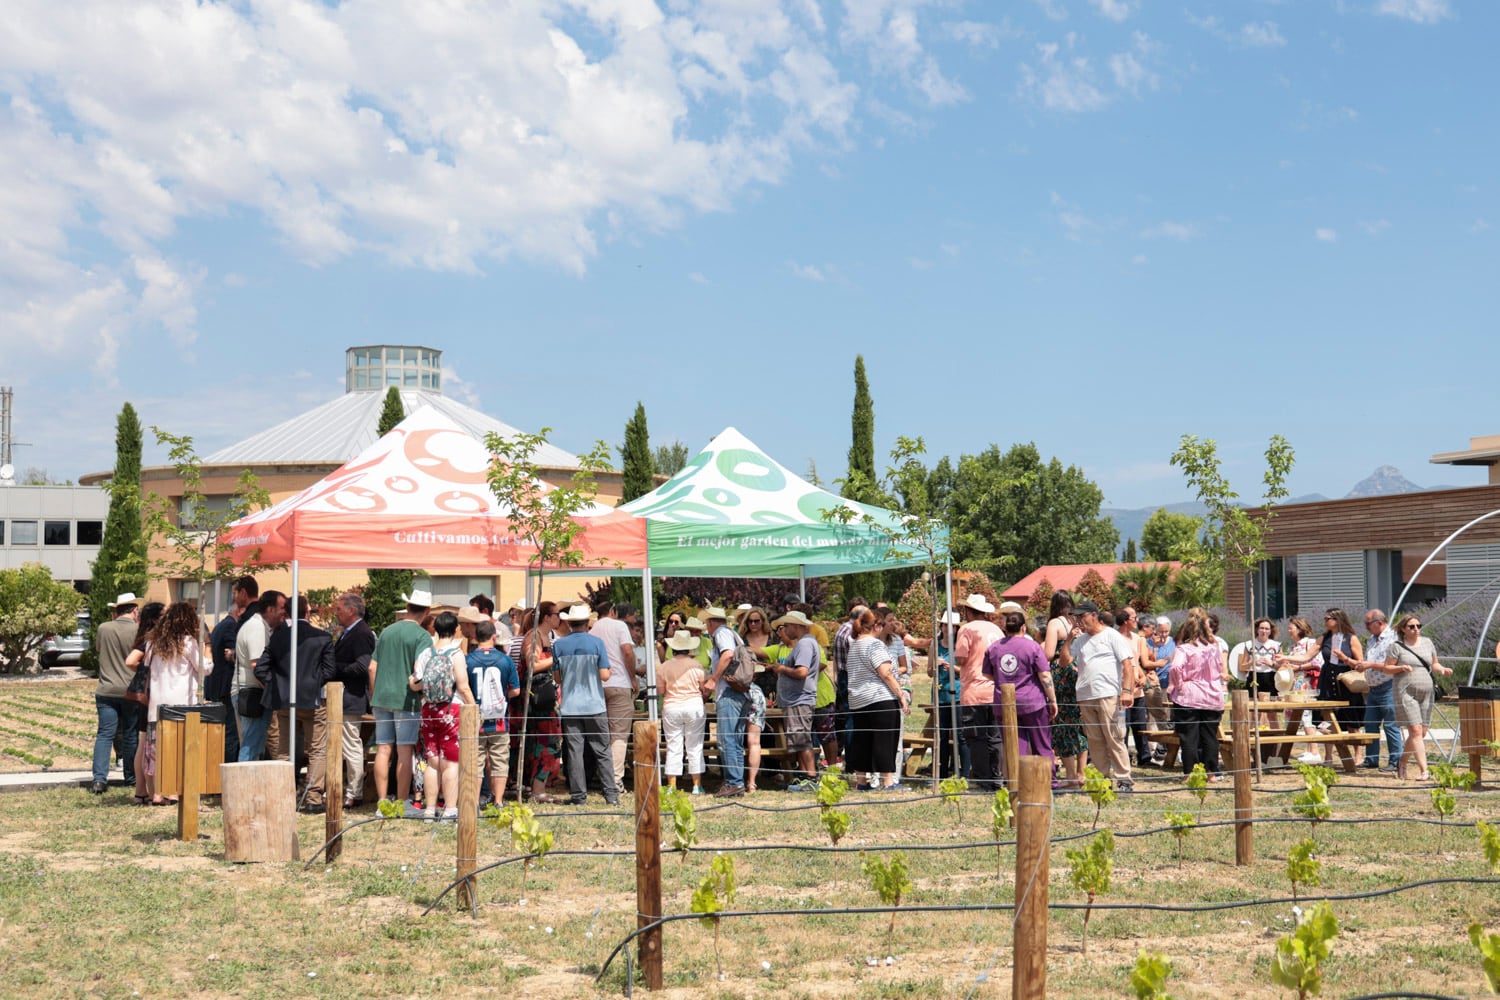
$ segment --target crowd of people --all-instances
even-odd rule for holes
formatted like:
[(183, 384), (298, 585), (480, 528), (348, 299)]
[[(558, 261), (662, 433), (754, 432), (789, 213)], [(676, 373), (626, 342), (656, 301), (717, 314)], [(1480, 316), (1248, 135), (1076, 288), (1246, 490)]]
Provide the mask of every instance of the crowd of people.
[[(593, 787), (612, 805), (626, 785), (626, 742), (646, 700), (659, 698), (667, 782), (703, 795), (707, 744), (717, 748), (723, 798), (754, 793), (763, 777), (763, 736), (775, 728), (780, 784), (793, 792), (815, 789), (820, 769), (839, 764), (866, 790), (901, 790), (906, 720), (912, 710), (911, 650), (925, 654), (938, 680), (931, 733), (937, 775), (962, 775), (978, 790), (993, 790), (1004, 780), (999, 719), (1000, 686), (1013, 684), (1020, 752), (1053, 758), (1056, 786), (1077, 789), (1090, 762), (1122, 791), (1133, 789), (1133, 769), (1165, 760), (1151, 733), (1174, 729), (1185, 774), (1201, 763), (1212, 781), (1223, 777), (1219, 738), (1228, 686), (1237, 679), (1258, 699), (1289, 692), (1349, 703), (1338, 715), (1340, 726), (1384, 733), (1387, 767), (1402, 777), (1427, 777), (1424, 741), (1434, 698), (1432, 673), (1447, 674), (1414, 613), (1389, 628), (1379, 609), (1366, 613), (1364, 642), (1342, 609), (1329, 609), (1321, 638), (1303, 617), (1290, 619), (1291, 644), (1282, 648), (1274, 621), (1257, 619), (1252, 636), (1230, 651), (1213, 614), (1192, 608), (1178, 627), (1129, 607), (1109, 611), (1059, 590), (1036, 626), (1021, 605), (973, 594), (943, 614), (934, 639), (911, 637), (891, 607), (854, 596), (831, 637), (796, 595), (786, 595), (778, 614), (754, 605), (671, 611), (655, 632), (656, 688), (649, 690), (646, 624), (631, 605), (544, 602), (500, 615), (485, 594), (456, 610), (434, 610), (431, 593), (413, 589), (399, 618), (376, 631), (357, 592), (339, 595), (329, 610), (331, 630), (315, 622), (304, 597), (260, 590), (253, 576), (233, 583), (234, 610), (207, 632), (190, 602), (164, 605), (121, 593), (97, 635), (100, 665), (93, 791), (104, 793), (112, 749), (141, 805), (170, 802), (154, 788), (159, 712), (165, 706), (222, 705), (226, 761), (286, 760), (293, 731), (308, 764), (301, 809), (324, 812), (326, 766), (344, 768), (344, 806), (361, 804), (370, 746), (375, 798), (407, 803), (429, 820), (456, 816), (460, 706), (477, 705), (486, 798), (582, 805)], [(329, 736), (324, 684), (343, 683), (343, 721), (337, 762), (325, 762)], [(1313, 740), (1298, 760), (1323, 762), (1332, 756), (1309, 714), (1302, 730)], [(292, 690), (292, 621), (296, 621), (296, 690)], [(1379, 743), (1359, 763), (1380, 767)]]

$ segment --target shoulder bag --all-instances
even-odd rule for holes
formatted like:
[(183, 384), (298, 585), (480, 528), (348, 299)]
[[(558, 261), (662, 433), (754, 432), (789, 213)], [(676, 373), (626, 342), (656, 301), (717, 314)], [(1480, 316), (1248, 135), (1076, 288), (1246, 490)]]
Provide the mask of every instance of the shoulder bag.
[(1396, 644), (1416, 658), (1421, 665), (1431, 673), (1432, 668), (1430, 663), (1413, 649), (1402, 642), (1398, 640)]
[(149, 703), (150, 658), (143, 658), (142, 662), (137, 668), (124, 694), (124, 699), (144, 706)]

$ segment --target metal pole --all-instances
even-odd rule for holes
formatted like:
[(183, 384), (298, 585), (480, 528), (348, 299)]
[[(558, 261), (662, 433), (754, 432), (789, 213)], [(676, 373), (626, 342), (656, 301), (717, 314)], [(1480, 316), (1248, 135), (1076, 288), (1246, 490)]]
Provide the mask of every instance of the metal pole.
[(652, 580), (649, 566), (641, 570), (643, 631), (646, 637), (644, 646), (647, 663), (646, 682), (646, 695), (649, 720), (654, 722), (658, 721), (657, 674), (655, 635), (655, 613), (652, 589)]
[[(295, 795), (297, 768), (296, 737), (297, 721), (296, 716), (298, 631), (296, 614), (291, 618), (290, 645), (290, 667), (288, 729), (288, 758), (292, 768)], [(294, 559), (292, 563), (292, 597), (296, 600), (298, 616), (303, 612), (299, 595), (299, 561)]]
[(1390, 618), (1394, 622), (1398, 611), (1412, 585), (1419, 577), (1422, 571), (1455, 539), (1473, 526), (1489, 518), (1500, 515), (1500, 509), (1481, 516), (1472, 520), (1458, 529), (1450, 535), (1438, 546), (1434, 550), (1412, 575), (1409, 582), (1403, 589), (1390, 613)]
[(806, 604), (806, 585), (805, 564), (799, 564), (799, 601)]
[[(961, 756), (959, 742), (959, 724), (960, 706), (956, 702), (953, 706), (951, 736), (953, 765), (955, 776), (961, 772)], [(951, 562), (945, 566), (945, 586), (947, 606), (943, 618), (948, 619), (948, 613), (954, 610)], [(951, 619), (945, 626), (949, 656), (952, 657), (955, 644), (955, 636)], [(958, 664), (952, 663), (949, 667), (956, 672)]]

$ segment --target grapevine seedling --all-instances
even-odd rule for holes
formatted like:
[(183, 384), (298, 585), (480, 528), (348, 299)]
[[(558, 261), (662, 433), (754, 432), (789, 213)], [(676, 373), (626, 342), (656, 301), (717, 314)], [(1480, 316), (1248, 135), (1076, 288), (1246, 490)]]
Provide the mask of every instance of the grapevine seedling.
[(691, 912), (701, 914), (700, 920), (704, 926), (712, 926), (714, 933), (714, 951), (718, 976), (722, 980), (724, 975), (720, 958), (719, 943), (720, 912), (732, 905), (736, 889), (734, 860), (731, 855), (719, 854), (712, 860), (709, 874), (704, 877), (693, 894), (691, 902)]
[(377, 804), (377, 814), (381, 819), (377, 841), (381, 839), (389, 820), (402, 818), (404, 814), (404, 808), (402, 803), (387, 799), (382, 799)]
[(1314, 859), (1313, 855), (1316, 845), (1312, 839), (1303, 839), (1293, 846), (1289, 854), (1287, 864), (1287, 876), (1291, 884), (1294, 900), (1298, 899), (1298, 885), (1310, 887), (1321, 885), (1321, 862)]
[(1471, 941), (1481, 954), (1482, 966), (1489, 987), (1492, 992), (1500, 993), (1500, 934), (1485, 932), (1481, 925), (1476, 922), (1470, 925), (1468, 929)]
[(1476, 827), (1479, 834), (1481, 849), (1493, 874), (1500, 874), (1500, 828), (1494, 827), (1482, 820), (1477, 822)]
[(1278, 985), (1297, 990), (1299, 1000), (1321, 993), (1323, 965), (1331, 955), (1331, 943), (1338, 933), (1338, 923), (1330, 905), (1324, 900), (1302, 916), (1294, 933), (1280, 938), (1277, 943), (1276, 954), (1272, 964), (1272, 980)]
[(1446, 761), (1439, 761), (1429, 766), (1429, 772), (1432, 778), (1439, 787), (1446, 789), (1457, 789), (1463, 791), (1471, 791), (1476, 781), (1476, 776), (1470, 771), (1456, 771), (1452, 764)]
[(941, 780), (938, 785), (938, 789), (945, 804), (956, 807), (958, 824), (962, 825), (962, 797), (969, 787), (966, 779), (958, 776), (952, 776)]
[(661, 791), (661, 808), (671, 813), (673, 824), (673, 849), (680, 852), (680, 866), (684, 866), (689, 849), (697, 844), (697, 835), (696, 820), (690, 796), (675, 787), (671, 788), (664, 786)]
[(529, 806), (516, 802), (508, 805), (503, 809), (496, 809), (492, 803), (480, 816), (497, 829), (510, 831), (513, 849), (525, 855), (522, 862), (522, 896), (526, 893), (527, 876), (533, 860), (539, 863), (554, 845), (554, 834), (543, 829)]
[(1166, 992), (1166, 981), (1171, 976), (1173, 969), (1172, 963), (1164, 956), (1158, 953), (1151, 953), (1141, 950), (1131, 973), (1130, 982), (1138, 1000), (1175, 1000), (1172, 996)]
[(1196, 821), (1193, 815), (1186, 811), (1167, 810), (1165, 814), (1166, 820), (1171, 827), (1177, 841), (1177, 857), (1180, 866), (1182, 859), (1182, 852), (1183, 838), (1190, 833), (1196, 825)]
[(1454, 813), (1456, 805), (1455, 797), (1448, 788), (1440, 786), (1432, 788), (1430, 792), (1433, 808), (1438, 813), (1440, 825), (1439, 842), (1439, 851), (1443, 850), (1443, 840), (1447, 818)]
[(851, 818), (848, 813), (828, 808), (821, 811), (821, 820), (830, 838), (832, 845), (836, 847), (842, 837), (846, 835), (851, 825)]
[[(992, 807), (992, 832), (996, 842), (1000, 841), (1008, 831), (1014, 814), (1008, 789), (1003, 786), (996, 790)], [(997, 842), (997, 878), (1003, 876), (1002, 866), (1003, 858)]]
[(839, 768), (833, 767), (824, 771), (820, 778), (818, 787), (815, 794), (815, 798), (820, 807), (826, 809), (836, 805), (844, 798), (848, 791), (849, 786), (847, 780), (843, 777)]
[(1117, 794), (1110, 779), (1106, 777), (1092, 765), (1085, 765), (1083, 788), (1096, 807), (1096, 812), (1091, 829), (1096, 829), (1102, 807), (1116, 801)]
[(1086, 894), (1087, 898), (1083, 927), (1082, 952), (1087, 956), (1087, 936), (1092, 907), (1096, 897), (1109, 891), (1112, 875), (1112, 858), (1114, 847), (1113, 833), (1107, 828), (1098, 833), (1086, 848), (1078, 849), (1068, 849), (1065, 853), (1071, 867), (1069, 877), (1075, 888)]
[(1305, 774), (1306, 790), (1293, 797), (1293, 811), (1309, 820), (1315, 837), (1317, 823), (1331, 816), (1331, 807), (1328, 800), (1326, 784), (1317, 776)]
[[(872, 886), (884, 904), (899, 908), (903, 894), (911, 893), (913, 886), (909, 879), (907, 862), (903, 853), (895, 852), (886, 863), (874, 858), (864, 858), (862, 867)], [(892, 909), (886, 944), (887, 955), (891, 954), (897, 910)]]
[(1201, 819), (1201, 810), (1205, 801), (1208, 789), (1208, 777), (1204, 766), (1201, 762), (1195, 764), (1187, 778), (1186, 787), (1197, 797), (1199, 804), (1199, 816)]
[(1294, 766), (1304, 779), (1305, 785), (1310, 785), (1313, 780), (1319, 781), (1327, 788), (1331, 787), (1337, 783), (1338, 779), (1337, 772), (1327, 766), (1298, 763)]

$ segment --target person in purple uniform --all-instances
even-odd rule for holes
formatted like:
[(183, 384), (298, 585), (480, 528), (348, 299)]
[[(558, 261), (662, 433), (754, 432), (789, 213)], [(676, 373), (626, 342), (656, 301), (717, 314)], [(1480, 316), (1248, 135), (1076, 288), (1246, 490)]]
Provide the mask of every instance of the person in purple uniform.
[(998, 719), (1001, 688), (1007, 684), (1014, 685), (1020, 754), (1052, 758), (1051, 723), (1059, 712), (1051, 674), (1042, 646), (1025, 633), (1025, 609), (1016, 602), (1005, 602), (997, 609), (1003, 625), (1004, 637), (989, 646), (985, 653), (982, 672), (993, 679), (995, 686), (995, 711)]

